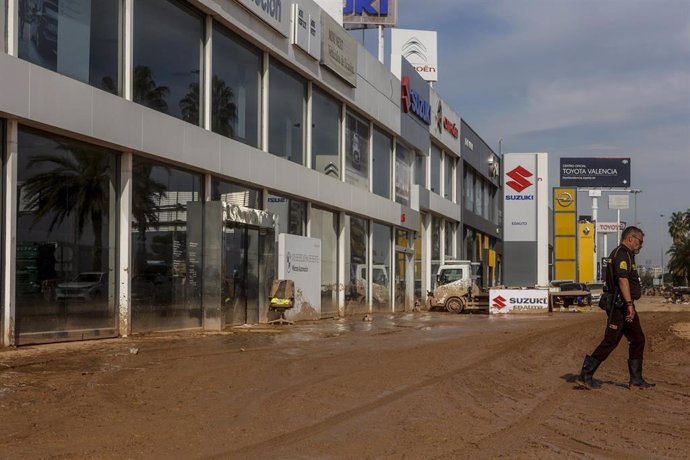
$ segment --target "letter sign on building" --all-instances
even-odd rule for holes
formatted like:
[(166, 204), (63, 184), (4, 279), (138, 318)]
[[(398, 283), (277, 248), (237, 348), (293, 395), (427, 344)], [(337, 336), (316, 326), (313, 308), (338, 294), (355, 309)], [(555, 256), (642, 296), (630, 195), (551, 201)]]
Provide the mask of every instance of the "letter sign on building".
[(346, 0), (343, 10), (343, 25), (347, 28), (357, 28), (365, 25), (369, 26), (374, 25), (395, 26), (397, 22), (397, 4), (396, 0)]

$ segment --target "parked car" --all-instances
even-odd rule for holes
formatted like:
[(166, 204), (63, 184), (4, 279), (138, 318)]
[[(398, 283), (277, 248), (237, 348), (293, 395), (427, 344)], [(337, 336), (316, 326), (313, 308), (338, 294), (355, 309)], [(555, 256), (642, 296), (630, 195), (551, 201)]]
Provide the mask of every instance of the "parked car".
[(598, 304), (599, 301), (603, 293), (605, 284), (598, 282), (591, 282), (586, 284), (587, 288), (591, 295), (591, 299), (592, 303)]
[[(549, 291), (551, 302), (551, 307), (557, 307), (566, 308), (574, 305), (579, 306), (588, 306), (592, 304), (592, 296), (584, 283), (580, 283), (563, 280), (564, 281), (552, 282)], [(555, 282), (558, 286), (552, 286)]]
[(56, 290), (56, 300), (76, 300), (89, 301), (97, 299), (102, 299), (107, 292), (107, 274), (104, 272), (82, 272), (71, 281), (64, 283), (58, 283)]

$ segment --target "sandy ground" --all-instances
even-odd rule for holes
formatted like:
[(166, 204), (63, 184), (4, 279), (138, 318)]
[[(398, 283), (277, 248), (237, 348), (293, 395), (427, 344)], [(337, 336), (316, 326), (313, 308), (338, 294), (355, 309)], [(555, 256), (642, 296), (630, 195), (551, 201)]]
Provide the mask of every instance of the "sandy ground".
[(690, 333), (690, 306), (668, 306), (653, 299), (640, 302), (641, 319), (647, 335), (645, 375), (658, 386), (651, 390), (627, 390), (627, 348), (623, 342), (596, 374), (605, 383), (602, 391), (579, 390), (572, 380), (585, 354), (592, 351), (603, 334), (605, 318), (601, 311), (492, 318), (482, 314), (419, 313), (399, 315), (375, 315), (371, 323), (358, 317), (279, 328), (253, 328), (222, 334), (171, 334), (72, 344), (60, 344), (0, 351), (0, 459), (65, 458), (494, 458), (688, 458), (690, 447)]

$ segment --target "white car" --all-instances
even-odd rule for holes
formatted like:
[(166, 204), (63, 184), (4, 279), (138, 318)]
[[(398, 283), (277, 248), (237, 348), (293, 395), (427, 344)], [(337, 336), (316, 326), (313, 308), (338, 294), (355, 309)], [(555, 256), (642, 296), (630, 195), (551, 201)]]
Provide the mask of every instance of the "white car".
[(107, 274), (104, 272), (82, 272), (75, 278), (72, 281), (58, 284), (56, 291), (56, 300), (78, 300), (89, 301), (95, 299), (102, 298), (107, 291)]

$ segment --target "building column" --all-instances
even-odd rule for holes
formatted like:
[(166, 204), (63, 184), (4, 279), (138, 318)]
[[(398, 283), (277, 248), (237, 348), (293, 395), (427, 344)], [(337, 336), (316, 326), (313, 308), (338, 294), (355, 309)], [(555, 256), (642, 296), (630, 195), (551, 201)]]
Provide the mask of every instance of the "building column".
[(133, 180), (133, 155), (130, 151), (121, 154), (120, 169), (120, 188), (119, 193), (120, 197), (119, 218), (119, 273), (118, 277), (119, 283), (119, 309), (119, 335), (123, 337), (130, 335), (132, 331), (131, 320), (131, 290), (132, 256), (131, 252), (132, 218)]
[(3, 180), (4, 184), (4, 191), (3, 202), (0, 207), (5, 210), (3, 214), (4, 237), (2, 241), (4, 258), (2, 262), (3, 287), (1, 303), (4, 307), (2, 311), (3, 315), (2, 322), (2, 337), (0, 341), (5, 346), (16, 346), (16, 332), (15, 328), (16, 320), (16, 304), (15, 300), (16, 286), (16, 225), (18, 192), (17, 187), (18, 139), (18, 122), (8, 120), (6, 132), (6, 160)]
[(346, 279), (345, 264), (346, 244), (350, 244), (346, 240), (346, 212), (339, 212), (339, 220), (338, 249), (337, 278), (338, 282), (337, 299), (339, 317), (345, 317), (345, 289), (346, 283), (350, 281)]

